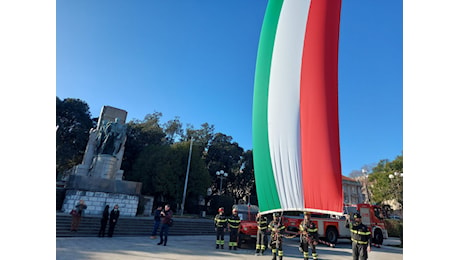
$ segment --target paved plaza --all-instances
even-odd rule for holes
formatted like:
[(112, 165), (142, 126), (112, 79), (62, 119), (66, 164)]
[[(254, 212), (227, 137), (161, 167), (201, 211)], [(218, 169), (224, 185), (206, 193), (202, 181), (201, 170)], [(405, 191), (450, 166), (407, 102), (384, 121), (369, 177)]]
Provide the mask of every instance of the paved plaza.
[[(56, 260), (63, 260), (89, 259), (108, 260), (138, 260), (147, 259), (170, 260), (180, 259), (195, 260), (201, 260), (205, 259), (212, 260), (254, 260), (271, 259), (267, 250), (264, 256), (254, 256), (254, 249), (245, 247), (236, 251), (229, 251), (227, 245), (228, 236), (226, 239), (226, 249), (215, 249), (215, 236), (169, 236), (167, 246), (161, 246), (157, 245), (158, 239), (153, 240), (148, 237), (117, 237), (115, 236), (111, 238), (87, 237), (56, 237)], [(317, 252), (320, 260), (334, 260), (351, 259), (351, 244), (346, 240), (340, 240), (334, 249), (323, 245), (317, 246)], [(389, 245), (398, 245), (398, 240), (394, 238), (386, 239), (382, 248), (377, 248), (373, 247), (369, 257), (370, 260), (403, 260), (403, 249)], [(301, 254), (298, 249), (298, 238), (284, 239), (284, 256), (283, 260), (303, 259)]]

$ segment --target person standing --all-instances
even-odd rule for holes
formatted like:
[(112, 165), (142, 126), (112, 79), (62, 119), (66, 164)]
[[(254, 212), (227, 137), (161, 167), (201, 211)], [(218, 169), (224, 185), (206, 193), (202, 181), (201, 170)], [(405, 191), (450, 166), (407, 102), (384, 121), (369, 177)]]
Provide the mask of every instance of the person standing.
[(361, 219), (361, 215), (358, 213), (354, 213), (353, 216), (354, 220), (352, 224), (349, 223), (349, 215), (346, 215), (347, 221), (346, 227), (350, 229), (352, 244), (352, 252), (353, 260), (364, 260), (368, 259), (368, 254), (371, 250), (370, 246), (371, 240), (371, 234), (367, 226), (362, 223)]
[(114, 230), (116, 225), (117, 224), (120, 212), (118, 208), (119, 208), (118, 204), (116, 204), (112, 210), (110, 214), (109, 224), (108, 237), (112, 237), (113, 235)]
[(233, 207), (232, 214), (228, 219), (228, 228), (230, 232), (229, 246), (229, 250), (237, 250), (237, 248), (238, 242), (237, 244), (238, 235), (240, 227), (240, 223), (241, 221), (239, 215), (238, 217), (238, 212), (236, 208), (234, 208)]
[(72, 232), (76, 232), (78, 229), (81, 219), (84, 214), (84, 210), (85, 211), (87, 207), (84, 201), (85, 200), (80, 200), (79, 202), (72, 211), (74, 213), (70, 213), (72, 214), (71, 230)]
[(160, 238), (160, 242), (156, 244), (158, 245), (162, 245), (166, 246), (168, 238), (169, 228), (171, 226), (172, 222), (173, 213), (171, 209), (170, 211), (170, 205), (166, 203), (164, 211), (161, 211), (160, 216), (164, 217), (162, 221), (161, 220)]
[(162, 206), (158, 206), (154, 213), (154, 225), (150, 239), (156, 239), (157, 231), (160, 225), (161, 221), (161, 216)]
[(263, 255), (264, 252), (266, 248), (265, 249), (266, 234), (268, 223), (267, 217), (263, 215), (261, 215), (259, 211), (256, 216), (256, 220), (258, 228), (257, 232), (256, 245), (256, 250), (255, 255)]
[(224, 232), (226, 231), (225, 228), (227, 224), (227, 219), (224, 215), (224, 208), (222, 207), (221, 206), (218, 210), (218, 214), (216, 215), (214, 219), (216, 235), (216, 249), (218, 249), (220, 245), (221, 250), (222, 249), (224, 248)]
[(109, 220), (109, 205), (106, 205), (105, 207), (102, 215), (100, 229), (98, 235), (99, 237), (103, 237), (105, 236), (105, 232), (108, 220)]
[(316, 252), (316, 246), (318, 243), (318, 230), (315, 224), (311, 219), (311, 214), (308, 212), (304, 212), (304, 220), (300, 223), (299, 227), (300, 237), (300, 246), (299, 248), (303, 254), (304, 260), (308, 260), (309, 254), (308, 247), (310, 246), (312, 249), (312, 256), (314, 260), (318, 259), (318, 256)]
[(283, 258), (282, 240), (283, 234), (285, 227), (282, 223), (280, 218), (279, 213), (274, 213), (273, 216), (273, 220), (269, 223), (268, 228), (271, 232), (271, 239), (270, 246), (272, 250), (272, 260), (276, 260), (276, 256), (278, 252), (278, 256), (279, 260), (282, 260)]

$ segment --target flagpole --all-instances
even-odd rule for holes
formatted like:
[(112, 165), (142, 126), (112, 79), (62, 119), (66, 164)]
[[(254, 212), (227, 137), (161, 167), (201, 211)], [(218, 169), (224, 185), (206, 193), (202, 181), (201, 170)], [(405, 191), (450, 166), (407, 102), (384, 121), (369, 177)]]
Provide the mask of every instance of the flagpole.
[(187, 187), (188, 181), (189, 172), (191, 159), (192, 149), (193, 137), (191, 137), (189, 153), (187, 169), (186, 174), (186, 176), (184, 188), (182, 201), (181, 208), (181, 216), (183, 216), (185, 200)]

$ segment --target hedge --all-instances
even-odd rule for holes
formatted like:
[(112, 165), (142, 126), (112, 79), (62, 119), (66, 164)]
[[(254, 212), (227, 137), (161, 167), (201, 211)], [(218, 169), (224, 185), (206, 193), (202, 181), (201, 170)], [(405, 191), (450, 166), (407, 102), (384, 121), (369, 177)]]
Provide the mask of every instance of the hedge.
[(402, 220), (386, 219), (384, 221), (386, 229), (387, 229), (389, 238), (390, 237), (396, 237), (400, 238), (401, 242), (401, 246), (400, 244), (401, 248), (403, 244), (403, 224)]

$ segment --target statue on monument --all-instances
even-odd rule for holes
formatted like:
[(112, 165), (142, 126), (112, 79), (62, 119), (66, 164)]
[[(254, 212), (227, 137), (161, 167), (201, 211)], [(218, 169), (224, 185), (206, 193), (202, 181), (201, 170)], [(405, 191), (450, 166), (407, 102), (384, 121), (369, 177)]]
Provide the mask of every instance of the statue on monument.
[(96, 138), (96, 154), (109, 154), (115, 156), (117, 155), (126, 136), (126, 126), (119, 123), (119, 118), (115, 118), (114, 122), (110, 122), (103, 121)]
[(127, 138), (127, 126), (125, 123), (127, 112), (123, 110), (108, 106), (103, 106), (98, 122), (97, 127), (89, 130), (89, 137), (82, 164), (76, 166), (73, 172), (77, 175), (84, 176), (90, 176), (108, 179), (112, 179), (121, 180), (123, 175), (123, 170), (121, 170), (121, 166), (123, 155), (124, 145)]

